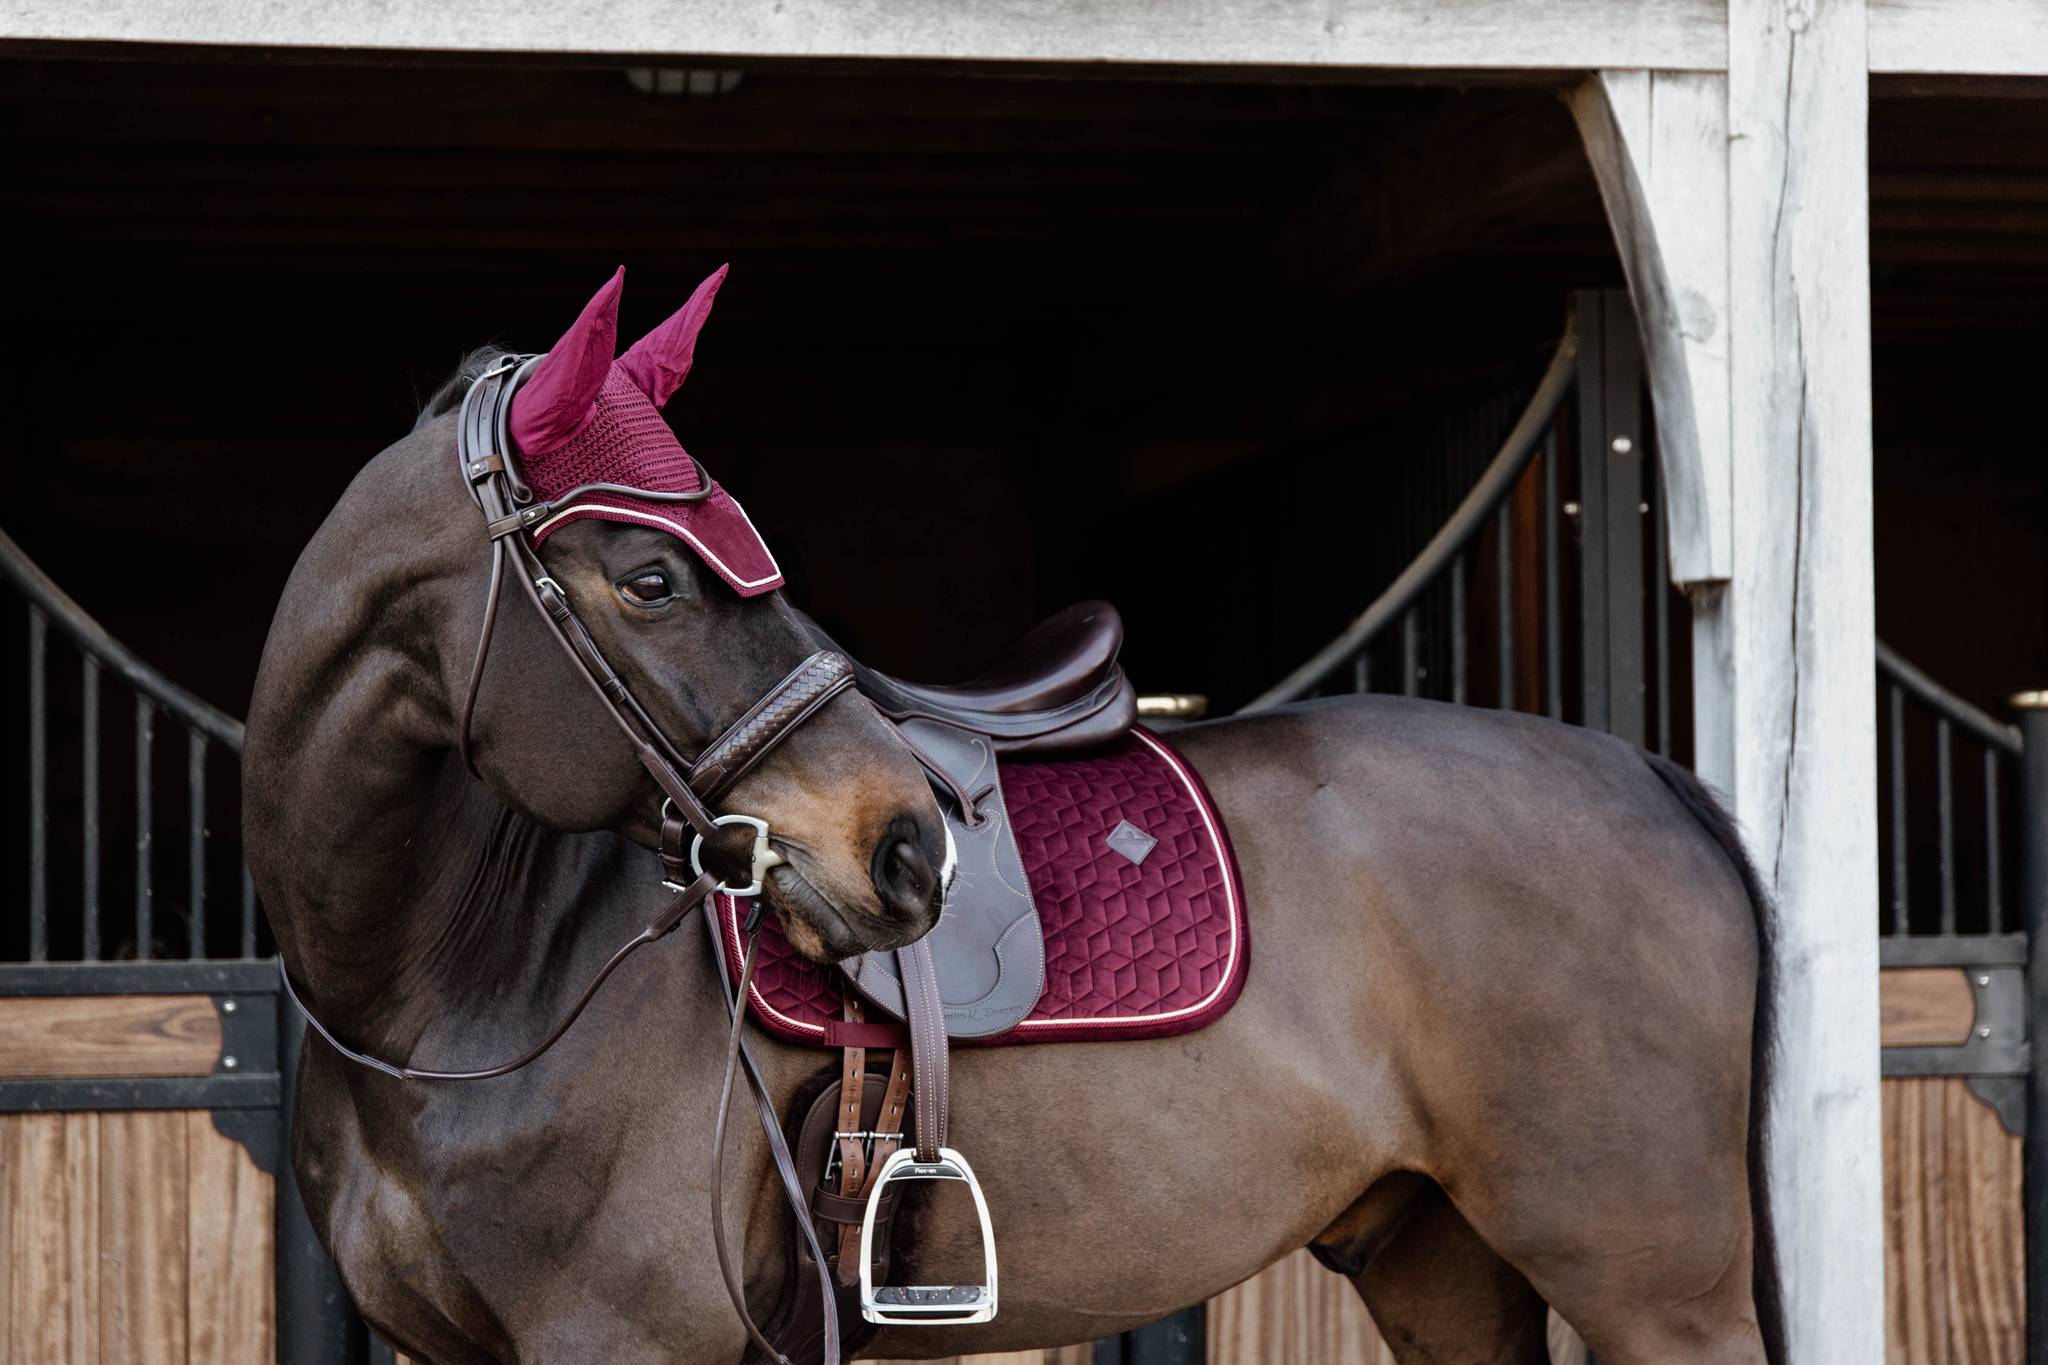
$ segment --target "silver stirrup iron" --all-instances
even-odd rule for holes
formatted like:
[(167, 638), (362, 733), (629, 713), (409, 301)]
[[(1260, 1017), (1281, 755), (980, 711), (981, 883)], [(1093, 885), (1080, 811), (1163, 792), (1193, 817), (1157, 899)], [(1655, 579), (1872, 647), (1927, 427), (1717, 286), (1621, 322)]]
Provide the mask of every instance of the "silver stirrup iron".
[[(941, 1146), (936, 1163), (919, 1160), (913, 1147), (898, 1149), (882, 1164), (869, 1195), (863, 1220), (860, 1247), (860, 1280), (862, 1315), (869, 1323), (903, 1325), (948, 1325), (981, 1323), (993, 1320), (997, 1312), (997, 1263), (990, 1213), (978, 1181), (967, 1161), (954, 1149)], [(873, 1282), (872, 1246), (876, 1212), (891, 1181), (903, 1183), (947, 1180), (964, 1181), (973, 1200), (981, 1232), (984, 1262), (983, 1284), (949, 1285), (876, 1286)]]

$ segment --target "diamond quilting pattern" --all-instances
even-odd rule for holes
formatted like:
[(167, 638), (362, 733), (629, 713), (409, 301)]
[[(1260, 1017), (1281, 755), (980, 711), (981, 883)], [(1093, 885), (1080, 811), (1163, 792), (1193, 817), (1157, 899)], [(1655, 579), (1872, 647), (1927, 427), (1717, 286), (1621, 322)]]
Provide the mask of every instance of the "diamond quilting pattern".
[[(1001, 775), (1021, 854), (1045, 933), (1047, 981), (1033, 1015), (989, 1044), (1164, 1036), (1200, 1028), (1226, 1012), (1241, 988), (1250, 955), (1241, 893), (1223, 827), (1194, 773), (1156, 736), (1137, 734), (1087, 757), (1041, 762), (1004, 762)], [(763, 930), (753, 1006), (757, 1020), (778, 1036), (815, 1043), (842, 1008), (835, 977), (797, 956), (771, 921)], [(1137, 864), (1107, 841), (1124, 821), (1158, 842)]]

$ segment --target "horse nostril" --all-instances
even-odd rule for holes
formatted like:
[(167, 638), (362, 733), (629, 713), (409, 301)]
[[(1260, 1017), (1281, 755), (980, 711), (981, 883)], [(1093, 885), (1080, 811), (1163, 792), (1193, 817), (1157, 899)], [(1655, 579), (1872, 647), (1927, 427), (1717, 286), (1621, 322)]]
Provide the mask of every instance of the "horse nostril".
[(929, 912), (937, 885), (937, 872), (922, 846), (916, 821), (908, 817), (900, 817), (892, 823), (875, 850), (873, 873), (875, 886), (885, 909), (905, 918), (914, 918)]

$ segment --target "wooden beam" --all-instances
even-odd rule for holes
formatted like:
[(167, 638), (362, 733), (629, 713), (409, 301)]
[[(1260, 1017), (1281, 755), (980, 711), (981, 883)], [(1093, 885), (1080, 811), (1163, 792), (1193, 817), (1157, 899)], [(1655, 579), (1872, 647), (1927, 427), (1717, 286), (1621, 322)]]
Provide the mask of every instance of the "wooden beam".
[(1872, 73), (1995, 76), (2048, 76), (2048, 7), (2039, 0), (1870, 0), (1868, 64)]
[(1878, 982), (1870, 349), (1867, 174), (1868, 30), (1865, 0), (1730, 0), (1728, 81), (1729, 383), (1733, 527), (1730, 583), (1695, 593), (1697, 768), (1730, 796), (1751, 854), (1777, 905), (1777, 1047), (1768, 1159), (1793, 1363), (1883, 1360), (1884, 1332)]
[(848, 5), (842, 0), (695, 0), (506, 0), (482, 23), (471, 9), (434, 0), (337, 0), (318, 6), (270, 6), (174, 0), (75, 0), (14, 7), (3, 39), (75, 42), (567, 54), (713, 59), (792, 58), (821, 59), (903, 58), (979, 62), (1204, 66), (1574, 70), (1595, 67), (1719, 68), (1725, 60), (1721, 0), (1578, 0), (1537, 4), (1476, 0), (1147, 0), (1032, 0), (1000, 5), (963, 5), (947, 0)]
[[(16, 5), (0, 35), (0, 45), (169, 45), (324, 53), (341, 60), (379, 52), (470, 53), (683, 62), (915, 60), (1040, 66), (1080, 62), (1095, 67), (1463, 71), (1726, 70), (1725, 0), (1334, 0), (1206, 0), (1189, 6), (1166, 0), (1032, 0), (1003, 6), (958, 6), (946, 0), (911, 0), (887, 7), (846, 5), (838, 0), (710, 0), (682, 7), (657, 0), (514, 0), (494, 10), (491, 24), (476, 24), (467, 10), (429, 0), (344, 0), (316, 7), (270, 7), (168, 0), (98, 0), (94, 3)], [(1870, 0), (1865, 61), (1872, 72), (1918, 76), (2048, 77), (2048, 9), (2034, 0)]]
[(1670, 573), (1675, 584), (1688, 587), (1727, 580), (1731, 565), (1727, 207), (1727, 80), (1720, 74), (1608, 70), (1589, 77), (1569, 98), (1602, 193), (1640, 321), (1655, 407), (1665, 491)]
[(207, 996), (120, 996), (116, 997), (48, 997), (0, 999), (0, 1078), (202, 1076), (211, 1073), (222, 1049), (221, 1020)]

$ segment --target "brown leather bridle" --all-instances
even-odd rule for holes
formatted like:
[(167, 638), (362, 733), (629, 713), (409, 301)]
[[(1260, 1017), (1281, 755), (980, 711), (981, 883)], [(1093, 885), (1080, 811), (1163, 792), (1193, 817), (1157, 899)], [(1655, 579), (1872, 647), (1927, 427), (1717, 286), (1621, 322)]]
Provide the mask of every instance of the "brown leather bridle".
[[(607, 958), (569, 1008), (533, 1047), (511, 1060), (476, 1070), (435, 1070), (396, 1064), (349, 1048), (303, 1004), (279, 955), (284, 992), (325, 1042), (346, 1059), (402, 1081), (470, 1081), (494, 1078), (521, 1069), (548, 1051), (578, 1019), (607, 978), (631, 953), (666, 936), (716, 893), (755, 898), (743, 930), (746, 942), (738, 984), (729, 979), (714, 916), (705, 916), (731, 1022), (715, 1125), (711, 1200), (715, 1251), (729, 1293), (751, 1339), (774, 1361), (789, 1362), (753, 1321), (723, 1227), (723, 1154), (735, 1075), (744, 1072), (799, 1234), (807, 1240), (825, 1303), (833, 1301), (832, 1278), (809, 1216), (809, 1199), (785, 1140), (770, 1093), (744, 1043), (744, 1005), (756, 965), (763, 876), (780, 859), (768, 845), (766, 822), (748, 815), (713, 816), (710, 807), (791, 732), (855, 682), (851, 661), (836, 651), (820, 649), (795, 667), (691, 761), (685, 759), (608, 663), (559, 584), (547, 572), (527, 534), (548, 516), (590, 493), (615, 493), (655, 502), (688, 503), (708, 498), (712, 485), (699, 465), (696, 491), (669, 493), (606, 483), (583, 484), (550, 501), (539, 501), (517, 473), (508, 432), (512, 397), (542, 357), (510, 355), (470, 384), (459, 415), (457, 451), (462, 477), (485, 520), (492, 558), (483, 622), (458, 719), (458, 753), (474, 774), (470, 730), (509, 563), (555, 640), (574, 663), (663, 795), (658, 852), (663, 883), (674, 895), (663, 911)], [(825, 1314), (825, 1365), (840, 1365), (840, 1343), (836, 1316)], [(733, 886), (702, 864), (708, 858), (716, 867), (745, 868), (749, 882)], [(742, 859), (731, 834), (749, 829), (753, 835)]]

